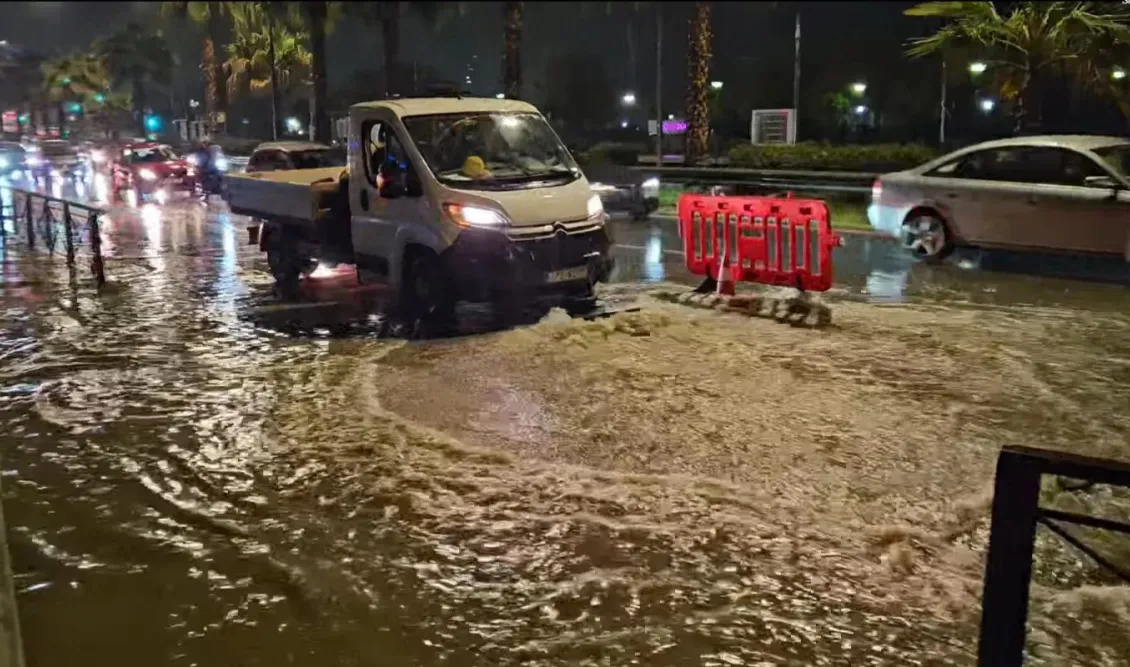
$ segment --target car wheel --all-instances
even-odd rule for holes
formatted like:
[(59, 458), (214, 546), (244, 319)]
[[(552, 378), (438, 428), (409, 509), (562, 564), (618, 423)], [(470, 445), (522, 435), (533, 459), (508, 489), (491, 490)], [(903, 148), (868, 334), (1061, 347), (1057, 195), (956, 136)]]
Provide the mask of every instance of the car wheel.
[(437, 255), (425, 251), (416, 253), (409, 262), (403, 278), (401, 302), (408, 328), (413, 337), (423, 337), (443, 335), (453, 330), (455, 323), (455, 302)]
[(902, 236), (904, 247), (917, 258), (927, 262), (938, 262), (945, 258), (952, 249), (952, 245), (948, 228), (943, 220), (934, 214), (922, 212), (914, 214), (903, 223)]

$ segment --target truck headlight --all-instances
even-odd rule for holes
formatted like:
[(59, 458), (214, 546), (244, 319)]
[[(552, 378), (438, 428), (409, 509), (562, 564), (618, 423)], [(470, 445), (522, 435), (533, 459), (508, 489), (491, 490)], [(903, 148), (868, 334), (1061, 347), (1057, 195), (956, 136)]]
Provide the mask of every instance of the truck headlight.
[(507, 218), (500, 212), (490, 208), (454, 203), (444, 203), (443, 208), (448, 217), (459, 226), (466, 227), (499, 227), (508, 223)]
[(138, 173), (139, 177), (143, 180), (148, 181), (153, 181), (157, 179), (157, 175), (153, 171), (149, 169), (141, 169)]
[(587, 215), (590, 220), (594, 220), (598, 219), (603, 222), (604, 211), (602, 202), (599, 195), (594, 194), (590, 196), (587, 205)]

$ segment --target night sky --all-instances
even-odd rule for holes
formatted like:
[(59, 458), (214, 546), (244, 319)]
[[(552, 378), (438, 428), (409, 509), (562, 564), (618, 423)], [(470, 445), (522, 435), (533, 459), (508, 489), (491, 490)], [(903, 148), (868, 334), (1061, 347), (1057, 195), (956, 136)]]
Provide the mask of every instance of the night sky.
[[(902, 10), (914, 3), (797, 3), (715, 2), (714, 6), (715, 62), (711, 77), (726, 81), (728, 94), (740, 95), (761, 106), (788, 106), (791, 96), (793, 18), (798, 7), (802, 11), (804, 83), (826, 87), (823, 81), (851, 80), (884, 70), (901, 58), (902, 43), (908, 37), (928, 31), (926, 21), (901, 16)], [(610, 14), (606, 3), (546, 3), (527, 3), (523, 54), (527, 97), (534, 97), (549, 58), (555, 53), (578, 52), (600, 56), (613, 81), (626, 90), (636, 88), (642, 102), (652, 103), (655, 83), (655, 3), (614, 3)], [(48, 54), (76, 50), (131, 21), (164, 25), (174, 51), (181, 59), (177, 79), (182, 94), (199, 97), (202, 93), (198, 67), (200, 32), (159, 18), (159, 2), (6, 2), (0, 38)], [(472, 91), (483, 95), (497, 93), (502, 36), (500, 2), (465, 3), (466, 12), (435, 31), (428, 31), (406, 10), (402, 38), (402, 60), (430, 66), (453, 80), (462, 79), (468, 64), (476, 65)], [(380, 67), (380, 31), (360, 25), (341, 25), (329, 39), (330, 88), (348, 83), (356, 69)], [(694, 3), (664, 3), (664, 54), (665, 108), (681, 102), (684, 83), (686, 28)], [(630, 40), (638, 53), (634, 77), (629, 55)]]

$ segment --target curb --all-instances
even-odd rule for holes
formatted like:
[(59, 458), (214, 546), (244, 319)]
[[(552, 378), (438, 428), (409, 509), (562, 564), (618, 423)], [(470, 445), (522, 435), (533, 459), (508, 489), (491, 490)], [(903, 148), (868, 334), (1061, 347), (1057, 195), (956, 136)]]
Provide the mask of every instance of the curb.
[(0, 640), (0, 667), (24, 667), (25, 663), (19, 619), (17, 608), (10, 554), (8, 547), (6, 523), (3, 516), (2, 503), (0, 503), (0, 632), (4, 633)]

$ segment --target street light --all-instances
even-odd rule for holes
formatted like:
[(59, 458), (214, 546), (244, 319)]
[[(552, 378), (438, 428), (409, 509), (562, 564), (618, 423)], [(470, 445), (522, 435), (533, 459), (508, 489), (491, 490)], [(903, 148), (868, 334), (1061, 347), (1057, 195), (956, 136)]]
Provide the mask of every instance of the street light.
[(1127, 74), (1125, 70), (1115, 68), (1111, 73), (1111, 78), (1115, 80), (1121, 80), (1126, 78)]
[(723, 83), (724, 82), (715, 80), (716, 81), (712, 81), (710, 85), (713, 90), (721, 90), (723, 87)]
[(984, 73), (987, 69), (987, 64), (983, 62), (977, 61), (969, 64), (968, 69), (971, 74), (978, 75)]
[(862, 82), (856, 82), (851, 85), (851, 90), (857, 95), (863, 95), (867, 89), (867, 85)]
[(981, 100), (979, 104), (982, 111), (986, 113), (991, 113), (995, 106), (995, 101), (992, 99), (986, 98)]
[(622, 103), (626, 106), (633, 106), (636, 102), (636, 96), (631, 92), (627, 92), (621, 97)]

